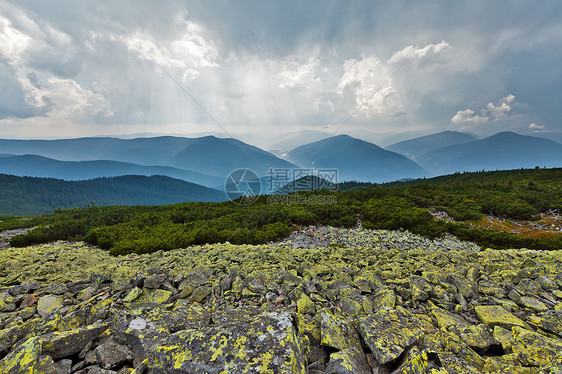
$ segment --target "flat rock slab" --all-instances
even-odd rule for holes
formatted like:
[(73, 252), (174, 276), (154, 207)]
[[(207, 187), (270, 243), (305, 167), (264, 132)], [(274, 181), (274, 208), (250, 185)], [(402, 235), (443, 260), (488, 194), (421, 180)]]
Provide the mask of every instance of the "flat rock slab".
[(540, 317), (540, 321), (539, 319), (538, 324), (542, 329), (557, 335), (562, 338), (562, 311), (550, 311), (543, 313)]
[(439, 327), (449, 328), (450, 327), (463, 327), (470, 326), (470, 323), (463, 318), (462, 316), (455, 314), (449, 312), (440, 308), (433, 308), (431, 311), (433, 315), (436, 319)]
[(360, 338), (352, 323), (349, 322), (346, 317), (337, 314), (333, 314), (325, 310), (321, 310), (321, 345), (332, 347), (341, 350), (351, 347), (356, 347), (360, 346)]
[(172, 310), (168, 310), (161, 306), (151, 306), (145, 305), (132, 310), (122, 311), (119, 315), (115, 316), (111, 322), (111, 328), (113, 333), (132, 347), (135, 355), (135, 365), (139, 364), (145, 358), (146, 352), (159, 344), (164, 339), (171, 334), (184, 329), (206, 329), (210, 321), (210, 314), (198, 304), (181, 305)]
[(42, 354), (46, 355), (50, 355), (53, 359), (57, 359), (69, 356), (79, 352), (90, 342), (100, 336), (100, 334), (109, 328), (108, 324), (103, 325), (93, 325), (78, 329), (61, 332), (56, 332), (44, 335), (41, 338), (43, 346)]
[(63, 306), (63, 298), (60, 296), (48, 295), (43, 297), (39, 298), (37, 305), (37, 311), (43, 318), (47, 317)]
[[(546, 337), (540, 334), (518, 327), (513, 327), (513, 340), (511, 344), (513, 352), (521, 358), (525, 366), (530, 366), (553, 365), (560, 357), (559, 353), (562, 352), (562, 341)], [(556, 362), (556, 364), (561, 364), (561, 362)]]
[(21, 374), (37, 373), (41, 365), (40, 358), (42, 349), (41, 338), (35, 337), (27, 340), (21, 345), (15, 349), (0, 361), (0, 373)]
[(260, 315), (241, 320), (236, 324), (230, 324), (223, 326), (213, 326), (203, 329), (190, 329), (181, 331), (169, 336), (160, 344), (151, 350), (148, 355), (149, 359), (147, 363), (148, 373), (154, 374), (205, 373), (272, 373), (306, 374), (306, 356), (299, 336), (293, 325), (292, 317), (287, 313), (265, 313)]
[(352, 347), (330, 354), (330, 361), (326, 369), (326, 374), (372, 374), (372, 369), (368, 362), (364, 352), (360, 347)]
[(142, 293), (136, 298), (131, 303), (133, 307), (136, 306), (148, 305), (157, 304), (165, 304), (169, 300), (172, 295), (172, 292), (164, 290), (158, 289), (154, 290), (148, 289), (143, 289)]
[(382, 309), (373, 315), (360, 317), (357, 320), (357, 327), (366, 345), (371, 349), (377, 361), (381, 364), (389, 363), (399, 357), (405, 350), (424, 335), (425, 328), (424, 323), (411, 313), (401, 307), (394, 309)]
[(510, 329), (516, 326), (521, 327), (525, 327), (525, 323), (520, 319), (500, 306), (494, 305), (490, 306), (475, 306), (475, 312), (480, 320), (485, 324), (491, 327), (497, 326), (502, 327), (506, 329)]

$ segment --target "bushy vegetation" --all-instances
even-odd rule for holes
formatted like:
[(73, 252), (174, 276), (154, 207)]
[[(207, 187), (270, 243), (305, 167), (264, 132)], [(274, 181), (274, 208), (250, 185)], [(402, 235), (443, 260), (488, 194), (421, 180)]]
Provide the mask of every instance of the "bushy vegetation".
[[(562, 210), (562, 169), (540, 169), (458, 174), (430, 179), (370, 186), (346, 184), (347, 191), (301, 192), (305, 195), (319, 194), (334, 195), (337, 199), (337, 204), (297, 205), (268, 204), (264, 195), (255, 204), (242, 206), (231, 203), (189, 203), (161, 206), (104, 207), (90, 206), (82, 209), (58, 210), (49, 215), (28, 218), (16, 217), (0, 217), (0, 230), (22, 227), (39, 227), (26, 234), (14, 237), (11, 242), (14, 247), (63, 239), (80, 239), (109, 250), (114, 254), (144, 253), (206, 243), (221, 242), (259, 244), (285, 237), (298, 225), (321, 224), (352, 228), (360, 218), (365, 228), (402, 229), (430, 237), (451, 233), (462, 239), (474, 241), (484, 247), (503, 248), (562, 249), (562, 235), (531, 238), (501, 231), (489, 230), (471, 226), (467, 221), (480, 219), (484, 213), (515, 220), (532, 220), (537, 218), (537, 214), (552, 209)], [(427, 208), (445, 211), (458, 222), (435, 221)]]

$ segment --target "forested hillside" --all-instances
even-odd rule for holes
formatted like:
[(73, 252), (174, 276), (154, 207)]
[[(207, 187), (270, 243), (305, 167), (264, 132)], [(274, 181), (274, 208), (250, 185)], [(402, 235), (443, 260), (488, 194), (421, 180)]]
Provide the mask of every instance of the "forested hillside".
[[(113, 253), (148, 252), (184, 247), (194, 244), (222, 242), (241, 243), (262, 243), (287, 236), (296, 226), (319, 224), (347, 227), (355, 226), (360, 219), (365, 228), (404, 229), (430, 237), (451, 233), (463, 239), (474, 241), (482, 246), (495, 248), (522, 247), (538, 249), (562, 249), (562, 235), (549, 233), (529, 237), (498, 230), (487, 230), (469, 223), (481, 219), (484, 213), (512, 220), (535, 220), (542, 211), (562, 211), (562, 168), (495, 172), (458, 174), (434, 179), (405, 182), (339, 192), (317, 191), (301, 193), (306, 197), (315, 194), (335, 197), (336, 203), (303, 205), (268, 204), (266, 195), (250, 206), (239, 206), (231, 202), (215, 203), (187, 203), (167, 206), (101, 207), (92, 206), (82, 209), (58, 210), (52, 214), (32, 218), (4, 217), (0, 225), (0, 230), (24, 227), (40, 226), (27, 234), (14, 237), (11, 245), (20, 246), (62, 239), (81, 239), (109, 250)], [(429, 210), (447, 212), (453, 220), (436, 220)]]
[(66, 181), (49, 178), (18, 177), (10, 175), (0, 174), (0, 215), (28, 215), (50, 213), (57, 208), (68, 208), (81, 207), (92, 204), (97, 205), (154, 205), (178, 203), (189, 201), (222, 201), (226, 199), (224, 192), (183, 181), (163, 176), (127, 176), (95, 179), (82, 181)]

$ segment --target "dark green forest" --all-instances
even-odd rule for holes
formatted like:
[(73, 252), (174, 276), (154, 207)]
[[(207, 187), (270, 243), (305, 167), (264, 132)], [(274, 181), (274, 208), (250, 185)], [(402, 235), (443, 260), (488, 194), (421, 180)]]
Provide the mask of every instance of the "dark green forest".
[(223, 191), (216, 190), (185, 181), (163, 176), (148, 176), (131, 175), (116, 177), (107, 177), (81, 181), (68, 181), (51, 178), (21, 177), (10, 175), (0, 174), (0, 214), (13, 215), (29, 215), (50, 213), (57, 208), (67, 208), (82, 207), (87, 204), (104, 205), (132, 205), (137, 204), (154, 205), (178, 203), (186, 201), (224, 201), (226, 197)]
[[(406, 230), (432, 238), (451, 233), (462, 239), (474, 241), (483, 247), (498, 248), (562, 249), (562, 235), (542, 235), (526, 237), (503, 231), (474, 227), (469, 221), (478, 220), (485, 214), (516, 220), (537, 220), (539, 213), (556, 209), (562, 212), (562, 169), (530, 169), (506, 171), (462, 173), (434, 178), (377, 185), (358, 183), (343, 184), (344, 191), (321, 191), (299, 192), (304, 195), (328, 195), (336, 197), (337, 202), (333, 204), (299, 205), (267, 204), (267, 196), (262, 196), (253, 205), (241, 206), (229, 201), (220, 203), (190, 203), (156, 206), (89, 206), (78, 209), (58, 209), (51, 214), (31, 217), (0, 216), (0, 230), (37, 227), (27, 234), (14, 237), (10, 242), (14, 247), (60, 240), (82, 240), (108, 250), (113, 254), (145, 253), (207, 243), (221, 242), (259, 244), (285, 237), (298, 226), (320, 224), (344, 227), (354, 227), (360, 219), (365, 228)], [(428, 208), (447, 212), (456, 222), (434, 219)]]

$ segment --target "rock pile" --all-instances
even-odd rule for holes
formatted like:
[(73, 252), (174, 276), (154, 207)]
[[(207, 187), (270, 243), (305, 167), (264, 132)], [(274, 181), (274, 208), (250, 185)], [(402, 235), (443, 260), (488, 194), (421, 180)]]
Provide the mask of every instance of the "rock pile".
[(336, 229), (321, 227), (304, 229), (282, 242), (258, 246), (217, 244), (143, 255), (111, 257), (104, 251), (79, 243), (62, 242), (25, 248), (3, 248), (0, 258), (0, 373), (112, 374), (117, 373), (304, 373), (314, 374), (381, 373), (529, 373), (562, 372), (562, 251), (481, 250), (477, 246), (450, 238), (432, 241), (404, 232)]
[(25, 234), (31, 230), (32, 229), (16, 229), (14, 230), (8, 230), (0, 232), (0, 250), (10, 247), (9, 243), (12, 238), (17, 235)]

